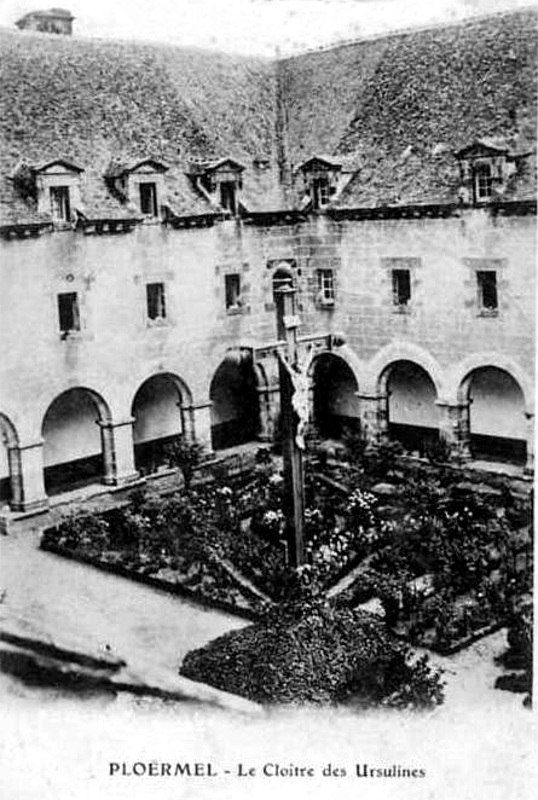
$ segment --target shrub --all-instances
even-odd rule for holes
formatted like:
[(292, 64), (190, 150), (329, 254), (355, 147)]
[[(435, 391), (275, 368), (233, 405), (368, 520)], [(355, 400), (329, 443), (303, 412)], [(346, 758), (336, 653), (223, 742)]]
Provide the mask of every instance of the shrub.
[(333, 703), (354, 695), (365, 705), (380, 703), (390, 697), (400, 697), (400, 704), (433, 705), (442, 701), (442, 693), (435, 675), (424, 662), (417, 669), (408, 662), (407, 651), (388, 634), (382, 622), (373, 615), (329, 605), (314, 594), (305, 600), (304, 588), (296, 586), (296, 595), (278, 608), (270, 611), (263, 622), (225, 635), (186, 656), (180, 670), (182, 675), (265, 704), (282, 703)]

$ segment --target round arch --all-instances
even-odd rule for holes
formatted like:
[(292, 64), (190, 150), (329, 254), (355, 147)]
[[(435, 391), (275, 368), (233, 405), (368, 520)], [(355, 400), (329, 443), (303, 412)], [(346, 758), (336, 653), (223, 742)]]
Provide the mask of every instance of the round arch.
[(437, 388), (431, 376), (423, 366), (407, 359), (399, 359), (387, 365), (379, 377), (378, 385), (383, 401), (386, 405), (386, 419), (387, 431), (390, 437), (401, 442), (407, 450), (421, 454), (439, 440), (439, 409), (436, 403), (438, 396)]
[(465, 375), (458, 388), (459, 398), (467, 413), (471, 453), (473, 458), (524, 465), (526, 461), (528, 428), (527, 424), (525, 394), (520, 384), (511, 373), (496, 366), (486, 364), (476, 367)]
[(186, 383), (176, 374), (168, 372), (158, 372), (144, 380), (135, 393), (131, 407), (131, 414), (133, 418), (133, 437), (135, 466), (143, 475), (154, 472), (167, 463), (167, 448), (180, 434), (192, 439), (194, 433), (192, 421), (192, 395)]
[(438, 397), (442, 397), (444, 383), (443, 372), (436, 359), (426, 350), (414, 344), (407, 342), (393, 342), (380, 350), (368, 364), (368, 381), (378, 394), (383, 394), (386, 386), (387, 369), (394, 363), (402, 361), (412, 362), (419, 367), (428, 375), (434, 386)]
[(308, 371), (312, 377), (313, 393), (313, 419), (320, 434), (325, 437), (332, 438), (341, 438), (346, 431), (358, 431), (360, 427), (358, 390), (359, 386), (355, 373), (345, 358), (338, 354), (328, 351), (315, 354), (310, 363)]
[(509, 374), (519, 386), (524, 398), (525, 408), (528, 413), (534, 413), (534, 397), (533, 380), (519, 364), (512, 359), (496, 353), (477, 353), (459, 362), (450, 372), (447, 383), (447, 395), (454, 402), (466, 403), (468, 376), (476, 370), (487, 367), (496, 368)]
[(102, 424), (111, 421), (110, 408), (100, 394), (86, 387), (72, 387), (59, 394), (49, 405), (42, 420), (43, 456), (45, 487), (48, 494), (53, 494), (77, 488), (102, 480), (104, 473), (103, 440), (101, 433)]
[(215, 451), (245, 443), (256, 439), (260, 431), (260, 415), (259, 382), (264, 376), (261, 366), (254, 363), (251, 350), (238, 348), (230, 351), (215, 371), (210, 385), (212, 446)]
[(16, 487), (15, 483), (17, 475), (14, 466), (15, 448), (18, 448), (18, 436), (15, 427), (9, 418), (4, 414), (0, 412), (0, 506), (5, 503), (11, 503), (16, 497)]

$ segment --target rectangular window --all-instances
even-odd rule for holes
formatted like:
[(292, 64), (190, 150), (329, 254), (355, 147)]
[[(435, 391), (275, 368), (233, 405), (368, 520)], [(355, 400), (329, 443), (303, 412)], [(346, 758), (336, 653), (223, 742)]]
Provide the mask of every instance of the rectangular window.
[(242, 304), (241, 299), (241, 279), (239, 274), (229, 274), (225, 276), (225, 295), (226, 309), (232, 310), (240, 308)]
[(71, 216), (70, 205), (69, 186), (55, 186), (50, 188), (51, 213), (54, 220), (68, 222)]
[(489, 164), (481, 164), (475, 168), (475, 190), (476, 200), (478, 201), (490, 199), (492, 195), (492, 183), (491, 168)]
[(143, 215), (158, 216), (156, 184), (152, 182), (139, 183), (140, 197), (140, 208)]
[(321, 269), (317, 271), (317, 298), (321, 305), (330, 305), (334, 304), (334, 299), (335, 295), (334, 290), (334, 275), (332, 269)]
[(160, 320), (166, 318), (165, 291), (165, 287), (164, 283), (151, 283), (146, 285), (147, 305), (147, 315), (150, 320)]
[(312, 185), (312, 202), (314, 210), (326, 206), (330, 198), (329, 178), (318, 178), (313, 180)]
[(62, 333), (67, 333), (80, 330), (80, 321), (77, 292), (63, 293), (58, 295), (59, 328)]
[(401, 307), (407, 306), (411, 298), (411, 291), (410, 270), (406, 269), (392, 269), (392, 276), (393, 300), (394, 305)]
[(234, 215), (236, 214), (236, 184), (232, 181), (225, 181), (220, 184), (220, 205)]
[(486, 271), (476, 271), (477, 281), (479, 306), (481, 310), (490, 311), (494, 311), (498, 309), (498, 303), (497, 280), (496, 272), (491, 269)]

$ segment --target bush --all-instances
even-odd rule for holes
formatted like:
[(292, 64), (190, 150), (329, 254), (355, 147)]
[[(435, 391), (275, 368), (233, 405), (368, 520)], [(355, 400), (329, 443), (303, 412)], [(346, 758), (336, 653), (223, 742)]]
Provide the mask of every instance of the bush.
[(188, 653), (179, 672), (190, 679), (204, 682), (263, 704), (288, 703), (333, 703), (355, 695), (363, 705), (386, 703), (424, 707), (442, 702), (442, 690), (438, 675), (422, 660), (417, 667), (409, 662), (407, 651), (389, 635), (383, 623), (373, 615), (332, 606), (312, 594), (308, 600), (299, 590), (292, 600), (269, 612), (263, 622), (224, 635), (200, 649)]

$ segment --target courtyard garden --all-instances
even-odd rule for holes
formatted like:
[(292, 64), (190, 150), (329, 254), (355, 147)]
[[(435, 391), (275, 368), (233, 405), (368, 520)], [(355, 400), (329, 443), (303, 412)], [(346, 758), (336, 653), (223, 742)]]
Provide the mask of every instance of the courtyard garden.
[[(408, 644), (449, 654), (493, 630), (528, 615), (531, 606), (532, 552), (530, 499), (499, 481), (497, 486), (478, 481), (434, 461), (405, 461), (394, 445), (370, 447), (351, 437), (338, 456), (326, 448), (312, 448), (305, 462), (305, 530), (307, 562), (296, 571), (287, 566), (282, 477), (277, 460), (260, 451), (257, 465), (234, 477), (222, 466), (209, 482), (195, 481), (195, 463), (187, 464), (183, 488), (165, 497), (145, 490), (133, 490), (126, 506), (98, 514), (79, 513), (44, 532), (43, 547), (237, 613), (254, 621), (255, 625), (225, 636), (185, 659), (183, 674), (262, 701), (267, 690), (275, 700), (287, 701), (291, 696), (308, 701), (337, 700), (359, 687), (378, 702), (426, 705), (442, 700), (439, 675), (436, 680), (426, 664), (410, 660)], [(379, 684), (370, 682), (383, 661)], [(271, 674), (281, 688), (272, 685)]]

